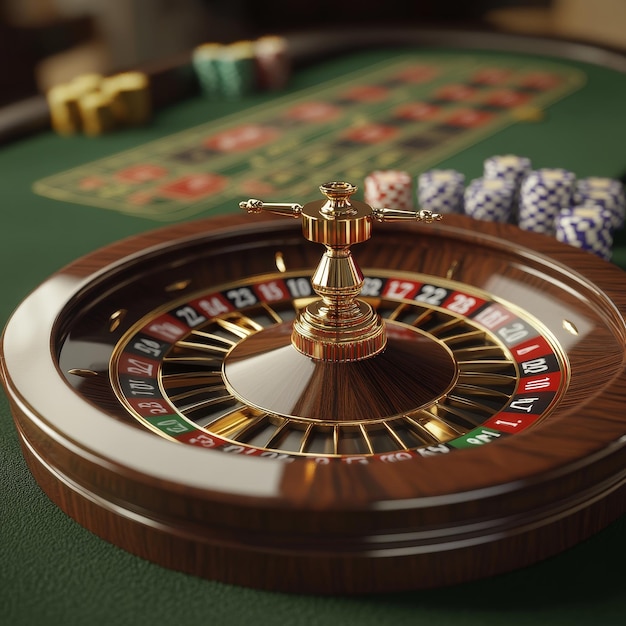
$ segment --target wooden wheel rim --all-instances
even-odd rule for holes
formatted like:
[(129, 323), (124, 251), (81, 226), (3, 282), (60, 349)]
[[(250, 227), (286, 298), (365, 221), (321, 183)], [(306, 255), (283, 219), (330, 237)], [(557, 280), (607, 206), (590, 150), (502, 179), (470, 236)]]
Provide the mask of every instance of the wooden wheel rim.
[[(114, 420), (67, 387), (49, 345), (73, 308), (67, 305), (102, 277), (112, 275), (148, 255), (160, 256), (199, 240), (209, 243), (249, 234), (294, 233), (298, 225), (236, 217), (165, 228), (94, 252), (54, 275), (27, 298), (8, 323), (3, 340), (2, 372), (27, 458), (37, 478), (52, 499), (84, 525), (125, 548), (171, 567), (240, 584), (303, 591), (366, 591), (424, 587), (462, 581), (534, 562), (567, 546), (602, 527), (624, 511), (626, 424), (621, 413), (626, 389), (623, 360), (606, 372), (601, 393), (591, 402), (581, 397), (581, 406), (524, 433), (477, 450), (387, 464), (315, 465), (304, 459), (292, 463), (219, 454), (178, 446)], [(429, 231), (427, 236), (476, 243), (563, 282), (567, 289), (578, 288), (599, 310), (617, 345), (623, 346), (626, 336), (624, 274), (610, 264), (541, 236), (524, 233), (502, 225), (476, 225), (466, 218), (453, 218)], [(164, 554), (137, 541), (138, 528), (163, 538), (172, 545), (193, 546), (205, 559)], [(294, 578), (262, 576), (269, 564), (321, 563), (326, 575), (300, 573)], [(407, 576), (441, 554), (456, 555), (427, 575)], [(511, 548), (541, 528), (537, 545), (522, 555)], [(567, 519), (576, 521), (560, 545), (550, 544)], [(489, 555), (489, 565), (467, 566), (479, 554)], [(224, 565), (246, 558), (245, 571)], [(593, 521), (582, 519), (591, 509), (598, 514)], [(499, 237), (513, 234), (514, 246)], [(390, 576), (392, 559), (399, 573)], [(106, 511), (100, 518), (93, 511)]]

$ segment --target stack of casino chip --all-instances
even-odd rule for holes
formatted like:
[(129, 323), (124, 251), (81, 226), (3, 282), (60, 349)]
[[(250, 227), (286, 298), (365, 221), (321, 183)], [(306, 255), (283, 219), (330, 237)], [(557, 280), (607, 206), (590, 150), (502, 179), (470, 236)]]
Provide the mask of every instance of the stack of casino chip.
[(626, 199), (623, 184), (618, 180), (609, 178), (597, 177), (580, 178), (576, 183), (574, 194), (574, 204), (581, 206), (590, 205), (592, 206), (601, 207), (609, 212), (611, 217), (611, 226), (614, 231), (621, 229), (624, 225), (626, 210)]
[(211, 99), (237, 99), (254, 92), (257, 86), (257, 76), (254, 43), (246, 40), (229, 44), (207, 43), (197, 46), (192, 52), (192, 64), (202, 92), (205, 96)]
[(257, 84), (256, 64), (254, 42), (245, 40), (236, 42), (223, 47), (216, 64), (217, 72), (219, 77), (221, 93), (227, 99), (237, 99), (252, 93), (256, 90)]
[(195, 47), (192, 54), (192, 64), (202, 93), (210, 99), (239, 99), (260, 89), (273, 90), (284, 88), (289, 80), (290, 68), (286, 40), (278, 36), (265, 36), (254, 40), (243, 40), (228, 44), (209, 42)]
[(422, 173), (418, 177), (418, 184), (417, 195), (419, 206), (424, 209), (442, 214), (463, 213), (463, 200), (465, 188), (465, 176), (456, 170), (448, 169), (433, 169)]
[(550, 235), (555, 233), (555, 221), (561, 209), (572, 206), (576, 176), (572, 172), (558, 168), (544, 168), (531, 171), (522, 182), (519, 195), (518, 226), (524, 230)]
[(218, 43), (206, 43), (196, 47), (192, 54), (192, 64), (202, 93), (209, 98), (217, 97), (220, 93), (220, 80), (217, 65), (223, 46)]
[(516, 187), (520, 187), (523, 179), (527, 175), (531, 172), (532, 168), (530, 158), (508, 154), (506, 155), (495, 155), (485, 160), (483, 164), (483, 176), (488, 179), (499, 178), (503, 178), (512, 181)]
[(58, 133), (67, 135), (81, 132), (91, 136), (100, 135), (118, 128), (144, 124), (151, 117), (151, 99), (148, 75), (140, 72), (126, 72), (107, 77), (92, 73), (79, 75), (67, 83), (54, 86), (47, 93), (52, 128)]
[(288, 53), (286, 38), (279, 36), (272, 36), (269, 35), (258, 38), (254, 43), (256, 64), (259, 88), (263, 90), (279, 90), (285, 88), (288, 83), (291, 71), (291, 65)]
[(102, 80), (100, 91), (110, 99), (115, 119), (120, 123), (126, 126), (135, 126), (142, 125), (151, 118), (151, 100), (149, 90), (149, 81), (146, 73), (130, 71), (116, 74)]
[(482, 178), (473, 179), (465, 190), (464, 201), (465, 213), (476, 219), (504, 223), (510, 221), (516, 190), (516, 186), (514, 182), (505, 178)]
[(589, 205), (562, 208), (555, 220), (555, 236), (557, 240), (593, 253), (605, 260), (610, 260), (613, 241), (612, 224), (612, 215), (610, 211), (599, 206)]
[(111, 100), (106, 94), (100, 91), (94, 91), (82, 96), (79, 101), (79, 106), (81, 122), (81, 127), (84, 134), (90, 136), (96, 136), (113, 131), (117, 127), (117, 122)]
[(516, 220), (519, 201), (519, 196), (521, 185), (524, 179), (532, 171), (532, 164), (530, 159), (526, 157), (510, 154), (504, 155), (495, 155), (485, 160), (483, 164), (483, 177), (486, 179), (505, 179), (511, 181), (515, 187), (515, 194), (514, 201), (511, 212), (511, 218)]
[(71, 81), (52, 87), (47, 93), (47, 100), (49, 108), (52, 128), (59, 134), (68, 135), (82, 132), (85, 116), (89, 117), (93, 110), (93, 118), (103, 115), (103, 132), (110, 129), (110, 117), (112, 120), (112, 112), (98, 113), (106, 108), (102, 103), (93, 101), (91, 96), (98, 93), (103, 76), (97, 73), (89, 73), (76, 76)]
[(78, 107), (78, 98), (74, 89), (69, 85), (62, 84), (52, 87), (46, 94), (52, 128), (58, 133), (64, 135), (68, 135), (78, 133), (81, 127), (80, 115)]
[(410, 174), (404, 171), (392, 170), (377, 170), (372, 172), (365, 178), (364, 193), (364, 198), (366, 203), (375, 208), (387, 208), (405, 210), (413, 210), (413, 195), (412, 178)]

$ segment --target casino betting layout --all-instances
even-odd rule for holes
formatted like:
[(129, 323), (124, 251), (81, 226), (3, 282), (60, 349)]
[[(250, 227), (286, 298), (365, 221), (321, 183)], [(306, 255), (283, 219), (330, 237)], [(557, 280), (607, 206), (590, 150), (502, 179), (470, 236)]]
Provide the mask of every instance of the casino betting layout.
[[(596, 48), (593, 64), (576, 43), (410, 31), (354, 37), (262, 38), (281, 64), (250, 65), (251, 44), (193, 50), (187, 63), (150, 76), (137, 72), (95, 80), (80, 105), (77, 82), (48, 97), (52, 127), (6, 143), (0, 155), (0, 196), (14, 208), (5, 229), (2, 357), (5, 521), (6, 609), (15, 624), (55, 618), (79, 623), (91, 615), (89, 604), (102, 603), (101, 623), (157, 623), (164, 618), (190, 624), (210, 614), (217, 620), (314, 616), (319, 620), (414, 623), (417, 618), (448, 625), (463, 610), (468, 624), (499, 624), (504, 609), (512, 626), (557, 618), (573, 624), (586, 615), (611, 625), (625, 612), (621, 558), (626, 500), (626, 363), (626, 267), (622, 97), (626, 97), (625, 58)], [(250, 87), (255, 66), (263, 81)]]

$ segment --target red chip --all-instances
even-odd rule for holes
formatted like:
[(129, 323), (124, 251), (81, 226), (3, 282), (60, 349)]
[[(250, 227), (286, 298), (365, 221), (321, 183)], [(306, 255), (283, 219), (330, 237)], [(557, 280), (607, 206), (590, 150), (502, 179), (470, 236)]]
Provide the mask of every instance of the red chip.
[(365, 202), (376, 208), (391, 208), (405, 210), (413, 210), (413, 200), (412, 177), (407, 172), (395, 170), (376, 170), (369, 174), (365, 180)]

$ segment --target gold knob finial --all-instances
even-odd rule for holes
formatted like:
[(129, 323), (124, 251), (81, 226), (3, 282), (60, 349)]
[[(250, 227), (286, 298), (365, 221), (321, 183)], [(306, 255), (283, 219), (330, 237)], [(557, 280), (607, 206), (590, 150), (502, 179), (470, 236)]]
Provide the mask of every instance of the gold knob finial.
[(356, 210), (352, 206), (350, 202), (350, 197), (359, 189), (354, 185), (348, 182), (336, 181), (332, 181), (322, 184), (319, 188), (322, 194), (326, 196), (328, 201), (322, 205), (320, 210), (323, 214), (327, 215), (331, 214), (336, 215), (352, 215), (356, 214)]

